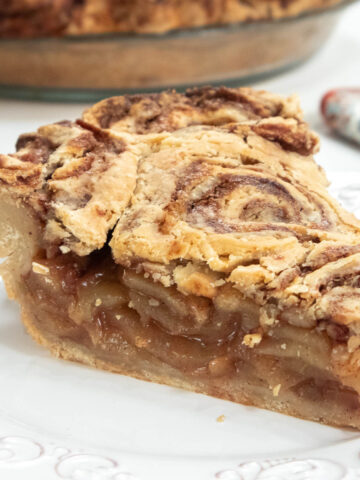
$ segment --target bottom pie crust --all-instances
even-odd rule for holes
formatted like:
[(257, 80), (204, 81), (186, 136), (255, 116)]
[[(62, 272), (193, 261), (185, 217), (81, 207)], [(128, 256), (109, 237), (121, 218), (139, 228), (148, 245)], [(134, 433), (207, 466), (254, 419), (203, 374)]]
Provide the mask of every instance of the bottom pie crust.
[[(360, 429), (360, 419), (357, 393), (352, 391), (351, 407), (338, 402), (334, 406), (338, 411), (329, 415), (322, 402), (311, 402), (305, 413), (304, 402), (298, 397), (299, 408), (295, 407), (294, 396), (289, 398), (280, 392), (276, 395), (277, 385), (271, 390), (262, 389), (267, 394), (263, 398), (253, 396), (251, 387), (247, 384), (239, 382), (238, 389), (234, 392), (230, 383), (228, 390), (207, 385), (194, 378), (188, 377), (180, 372), (167, 366), (151, 364), (141, 369), (133, 370), (126, 364), (121, 362), (117, 363), (104, 360), (99, 354), (95, 354), (87, 348), (69, 340), (60, 339), (50, 334), (40, 327), (38, 319), (33, 315), (23, 310), (22, 315), (22, 320), (28, 332), (36, 342), (48, 349), (55, 357), (84, 364), (92, 367), (132, 377), (138, 379), (179, 388), (231, 401), (245, 405), (258, 407), (301, 418), (339, 427), (348, 426)], [(133, 346), (127, 360), (134, 359), (137, 363), (139, 360), (139, 354)]]

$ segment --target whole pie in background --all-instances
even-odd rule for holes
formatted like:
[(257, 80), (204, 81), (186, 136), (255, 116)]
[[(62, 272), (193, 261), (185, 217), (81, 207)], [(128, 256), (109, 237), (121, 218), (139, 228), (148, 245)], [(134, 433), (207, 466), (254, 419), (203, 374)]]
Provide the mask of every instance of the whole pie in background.
[(16, 154), (0, 155), (0, 254), (7, 258), (0, 268), (9, 295), (21, 304), (23, 322), (33, 338), (57, 356), (115, 372), (334, 425), (360, 427), (360, 307), (360, 223), (328, 195), (325, 175), (312, 158), (318, 147), (318, 137), (304, 124), (296, 96), (288, 98), (247, 88), (233, 89), (195, 88), (182, 95), (174, 92), (109, 98), (85, 111), (80, 121), (55, 123), (19, 137)]
[(124, 94), (158, 91), (169, 88), (185, 90), (187, 86), (230, 83), (234, 85), (250, 84), (268, 75), (273, 75), (298, 66), (313, 55), (328, 40), (345, 8), (354, 0), (0, 0), (0, 96), (15, 98), (75, 101), (85, 101), (90, 104), (106, 97)]
[(53, 35), (72, 35), (114, 32), (160, 33), (175, 29), (242, 22), (284, 18), (294, 16), (304, 12), (327, 8), (340, 2), (340, 0), (182, 0), (9, 0), (2, 0), (0, 4), (0, 37), (31, 37)]

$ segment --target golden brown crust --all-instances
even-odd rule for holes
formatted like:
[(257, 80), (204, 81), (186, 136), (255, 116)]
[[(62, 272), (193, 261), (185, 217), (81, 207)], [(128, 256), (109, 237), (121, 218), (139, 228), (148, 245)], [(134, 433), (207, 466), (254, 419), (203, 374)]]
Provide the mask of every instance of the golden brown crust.
[(71, 0), (11, 0), (0, 5), (0, 37), (12, 36), (73, 35), (110, 32), (160, 33), (175, 29), (248, 21), (255, 21), (267, 19), (275, 19), (298, 15), (309, 10), (326, 8), (340, 2), (340, 0), (292, 0), (284, 2), (283, 0), (247, 0), (246, 2), (237, 0), (164, 0), (157, 1), (149, 0), (86, 0), (82, 3)]
[[(0, 155), (0, 182), (10, 191), (18, 195), (31, 206), (45, 224), (45, 240), (71, 249), (82, 256), (105, 245), (108, 234), (131, 201), (136, 184), (137, 170), (145, 158), (162, 147), (162, 142), (171, 141), (176, 132), (188, 126), (199, 125), (210, 135), (212, 127), (216, 135), (222, 135), (221, 125), (231, 122), (234, 133), (226, 134), (237, 142), (236, 125), (249, 120), (253, 121), (255, 129), (259, 119), (281, 115), (302, 128), (300, 120), (301, 113), (294, 97), (286, 100), (279, 96), (247, 89), (204, 88), (188, 91), (185, 96), (174, 92), (140, 96), (116, 97), (99, 103), (84, 113), (83, 120), (76, 123), (62, 122), (40, 128), (36, 133), (22, 135), (17, 142), (17, 153), (13, 155)], [(311, 132), (302, 133), (297, 141), (311, 144), (315, 148), (318, 140)], [(192, 132), (190, 128), (189, 133), (191, 139)]]
[[(104, 245), (109, 231), (115, 224), (118, 217), (128, 203), (136, 181), (136, 160), (131, 152), (127, 151), (123, 141), (106, 132), (69, 122), (63, 122), (40, 128), (37, 133), (21, 136), (17, 144), (18, 152), (14, 155), (0, 155), (0, 182), (25, 200), (46, 224), (45, 239), (49, 242), (70, 246), (76, 252), (86, 254)], [(123, 188), (117, 188), (120, 182)]]
[[(207, 264), (212, 270), (231, 273), (243, 262), (261, 261), (262, 267), (277, 273), (305, 260), (320, 240), (347, 242), (331, 248), (350, 248), (357, 240), (358, 222), (338, 206), (327, 194), (325, 177), (310, 155), (318, 149), (318, 138), (305, 125), (296, 100), (246, 88), (234, 89), (210, 87), (190, 90), (184, 95), (173, 92), (110, 98), (95, 105), (84, 113), (83, 120), (76, 123), (64, 122), (40, 128), (36, 134), (22, 135), (18, 142), (16, 155), (0, 155), (0, 181), (12, 192), (20, 196), (34, 209), (45, 224), (45, 240), (71, 249), (79, 255), (86, 255), (105, 244), (109, 232), (117, 225), (110, 244), (116, 261), (128, 265), (139, 259), (166, 264), (183, 259)], [(283, 261), (273, 260), (281, 249)], [(286, 259), (287, 250), (292, 260)]]
[(198, 125), (220, 126), (224, 124), (274, 117), (292, 118), (301, 121), (302, 115), (297, 98), (293, 96), (286, 99), (280, 96), (263, 91), (257, 91), (250, 88), (245, 88), (232, 89), (224, 87), (201, 87), (187, 90), (185, 94), (181, 94), (171, 91), (155, 94), (114, 97), (103, 100), (84, 112), (83, 119), (87, 122), (99, 128), (115, 131), (142, 134), (170, 132), (189, 126)]

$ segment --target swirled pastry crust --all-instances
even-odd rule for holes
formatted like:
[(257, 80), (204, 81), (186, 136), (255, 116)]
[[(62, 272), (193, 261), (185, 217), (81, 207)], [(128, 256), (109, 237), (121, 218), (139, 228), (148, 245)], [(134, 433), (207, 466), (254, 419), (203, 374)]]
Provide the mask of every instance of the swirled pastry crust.
[(85, 111), (81, 120), (50, 125), (19, 138), (16, 154), (0, 155), (0, 183), (3, 202), (1, 250), (8, 258), (1, 269), (10, 295), (17, 297), (23, 308), (23, 319), (30, 333), (56, 355), (149, 380), (156, 381), (332, 424), (360, 426), (359, 382), (360, 334), (360, 223), (327, 194), (327, 179), (312, 157), (318, 149), (318, 137), (304, 124), (296, 96), (288, 98), (246, 88), (232, 89), (224, 88), (191, 89), (183, 95), (174, 92), (109, 98)]
[(10, 0), (0, 5), (0, 36), (30, 36), (80, 34), (114, 32), (160, 33), (175, 29), (241, 22), (273, 19), (294, 16), (310, 10), (326, 8), (339, 2), (341, 0), (292, 0), (288, 1), (278, 0), (162, 0), (158, 1), (148, 0), (86, 0), (81, 2), (73, 0)]

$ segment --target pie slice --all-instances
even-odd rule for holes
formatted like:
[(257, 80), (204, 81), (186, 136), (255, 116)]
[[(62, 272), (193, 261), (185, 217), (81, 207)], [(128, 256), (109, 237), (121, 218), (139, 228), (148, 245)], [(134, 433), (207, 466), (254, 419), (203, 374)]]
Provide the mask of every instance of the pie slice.
[(303, 121), (296, 97), (286, 98), (253, 89), (203, 88), (180, 94), (174, 92), (109, 98), (91, 107), (78, 122), (62, 122), (42, 127), (35, 133), (19, 136), (16, 154), (0, 155), (1, 228), (0, 253), (7, 260), (0, 266), (9, 296), (21, 304), (23, 321), (30, 334), (56, 356), (146, 380), (171, 385), (328, 424), (360, 428), (360, 223), (327, 194), (327, 178), (311, 156), (318, 148), (318, 138)]

